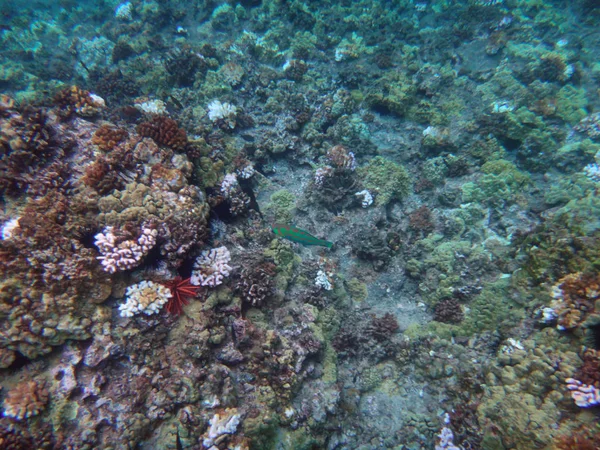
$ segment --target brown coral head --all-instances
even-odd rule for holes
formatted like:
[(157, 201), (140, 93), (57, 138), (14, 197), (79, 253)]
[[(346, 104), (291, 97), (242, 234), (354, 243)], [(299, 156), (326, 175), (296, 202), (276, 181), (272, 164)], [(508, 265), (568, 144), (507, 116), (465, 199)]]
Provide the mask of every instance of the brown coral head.
[(554, 299), (552, 306), (558, 317), (558, 325), (564, 329), (572, 329), (577, 327), (583, 323), (589, 316), (595, 313), (595, 304), (600, 298), (600, 273), (574, 273), (563, 277), (554, 288)]
[(460, 323), (463, 319), (464, 315), (460, 303), (456, 299), (452, 298), (447, 298), (440, 301), (436, 306), (434, 312), (434, 320), (439, 322), (451, 324), (455, 324)]
[(385, 313), (382, 317), (373, 316), (367, 328), (367, 332), (378, 341), (382, 342), (389, 339), (396, 333), (399, 328), (398, 322), (396, 318), (393, 314), (389, 313)]
[(141, 123), (138, 127), (138, 133), (143, 136), (152, 138), (157, 144), (166, 146), (174, 150), (184, 151), (188, 143), (186, 131), (181, 129), (174, 120), (164, 116), (156, 116), (149, 121)]
[(73, 113), (86, 117), (93, 116), (99, 113), (101, 109), (105, 107), (105, 101), (100, 97), (76, 86), (72, 86), (57, 93), (55, 97), (55, 103), (59, 106), (63, 116), (69, 116)]
[(432, 221), (432, 215), (430, 210), (427, 206), (423, 205), (412, 213), (409, 218), (409, 228), (420, 233), (425, 236), (434, 230), (434, 225)]
[(355, 159), (353, 153), (348, 151), (346, 147), (342, 145), (336, 145), (330, 149), (327, 153), (328, 158), (337, 168), (341, 169), (345, 169), (354, 170), (356, 166)]
[(103, 151), (107, 152), (112, 150), (120, 143), (124, 141), (129, 137), (129, 133), (125, 130), (106, 124), (104, 124), (97, 129), (92, 138), (92, 143), (98, 146)]
[(237, 291), (240, 293), (244, 301), (254, 306), (258, 306), (267, 298), (273, 294), (275, 286), (274, 278), (276, 271), (276, 267), (274, 263), (264, 261), (249, 261), (247, 265), (242, 270), (240, 274), (240, 278), (236, 286)]

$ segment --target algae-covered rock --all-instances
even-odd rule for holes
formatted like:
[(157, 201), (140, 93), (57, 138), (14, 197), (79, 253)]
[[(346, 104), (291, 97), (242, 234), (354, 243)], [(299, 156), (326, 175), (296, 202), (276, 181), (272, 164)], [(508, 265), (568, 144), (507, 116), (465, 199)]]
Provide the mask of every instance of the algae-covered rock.
[(292, 222), (294, 207), (295, 209), (295, 196), (289, 191), (284, 188), (273, 193), (270, 197), (270, 202), (266, 205), (265, 210), (267, 213), (273, 216), (274, 223), (288, 224)]
[(376, 200), (376, 204), (382, 206), (388, 204), (391, 200), (396, 199), (400, 200), (409, 194), (411, 184), (409, 176), (404, 167), (380, 156), (378, 156), (370, 160), (368, 164), (358, 169), (358, 173), (362, 180), (364, 185), (368, 190), (377, 194)]
[(588, 104), (587, 95), (585, 89), (581, 88), (577, 88), (571, 85), (566, 85), (558, 92), (556, 102), (556, 114), (568, 123), (572, 125), (576, 124), (588, 114), (586, 108)]

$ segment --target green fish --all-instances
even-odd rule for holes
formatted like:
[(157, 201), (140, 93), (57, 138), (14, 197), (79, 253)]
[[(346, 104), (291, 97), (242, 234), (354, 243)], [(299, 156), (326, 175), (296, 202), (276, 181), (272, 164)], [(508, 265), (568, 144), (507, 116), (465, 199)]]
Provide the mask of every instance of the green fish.
[(305, 245), (314, 245), (323, 246), (329, 248), (333, 246), (332, 242), (320, 239), (301, 229), (288, 225), (275, 224), (272, 228), (272, 231), (277, 235), (288, 240)]

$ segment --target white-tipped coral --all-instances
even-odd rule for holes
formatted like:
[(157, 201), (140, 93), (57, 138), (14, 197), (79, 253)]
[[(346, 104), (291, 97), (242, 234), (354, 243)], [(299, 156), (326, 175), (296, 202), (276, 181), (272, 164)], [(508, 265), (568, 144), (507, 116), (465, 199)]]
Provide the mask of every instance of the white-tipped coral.
[(564, 381), (567, 383), (567, 389), (571, 390), (571, 395), (576, 405), (582, 408), (585, 408), (593, 406), (600, 405), (600, 389), (599, 389), (592, 385), (587, 385), (578, 380), (572, 378), (568, 378)]
[(116, 8), (115, 13), (115, 17), (120, 20), (128, 21), (132, 19), (133, 5), (129, 2), (125, 2), (127, 3), (122, 3)]
[(190, 281), (193, 285), (208, 286), (217, 286), (222, 284), (224, 278), (227, 277), (232, 269), (228, 264), (231, 258), (230, 253), (226, 247), (222, 246), (214, 249), (203, 251), (196, 260)]
[(361, 204), (363, 208), (367, 208), (368, 206), (372, 205), (373, 201), (373, 197), (371, 193), (367, 190), (363, 190), (353, 194), (358, 197), (362, 197)]
[(227, 198), (231, 197), (232, 193), (236, 190), (239, 184), (236, 175), (232, 173), (225, 175), (225, 176), (221, 184), (221, 193)]
[(128, 287), (126, 291), (127, 301), (119, 307), (121, 317), (131, 317), (142, 312), (147, 315), (152, 315), (157, 313), (169, 300), (172, 296), (171, 290), (160, 284), (155, 283), (151, 281), (143, 281), (139, 283)]
[(238, 177), (245, 180), (250, 178), (255, 174), (255, 170), (252, 164), (248, 162), (244, 167), (236, 169), (236, 175), (237, 173)]
[(16, 231), (20, 227), (19, 223), (20, 217), (18, 217), (9, 220), (2, 225), (1, 232), (2, 241), (3, 240), (11, 239), (14, 235)]
[(231, 435), (235, 433), (240, 422), (240, 414), (237, 413), (237, 409), (233, 408), (231, 409), (227, 409), (221, 414), (217, 413), (208, 421), (211, 425), (206, 436), (203, 440), (203, 445), (207, 448), (211, 448), (217, 439), (226, 434)]
[(9, 391), (4, 401), (4, 416), (11, 417), (18, 420), (22, 420), (39, 414), (45, 407), (48, 401), (48, 392), (43, 384), (32, 380), (21, 382)]
[(137, 241), (131, 240), (126, 240), (119, 242), (113, 231), (113, 227), (106, 227), (103, 233), (100, 233), (95, 236), (95, 244), (102, 255), (96, 258), (100, 260), (104, 270), (110, 273), (126, 270), (136, 267), (147, 253), (154, 247), (158, 233), (156, 229), (144, 226)]
[(213, 122), (224, 121), (232, 130), (235, 126), (235, 118), (237, 110), (236, 107), (228, 103), (223, 103), (218, 100), (213, 100), (208, 106), (208, 118)]
[(333, 286), (331, 280), (330, 282), (330, 278), (326, 272), (322, 270), (319, 270), (315, 279), (315, 285), (319, 287), (328, 291), (333, 289)]

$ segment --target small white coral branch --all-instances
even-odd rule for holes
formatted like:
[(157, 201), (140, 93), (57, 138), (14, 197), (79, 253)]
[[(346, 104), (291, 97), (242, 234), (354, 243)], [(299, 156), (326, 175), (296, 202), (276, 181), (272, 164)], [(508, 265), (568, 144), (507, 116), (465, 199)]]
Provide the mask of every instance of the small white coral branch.
[(330, 278), (326, 272), (322, 270), (319, 270), (315, 279), (315, 285), (319, 287), (328, 291), (332, 290), (333, 286), (330, 280)]
[(314, 182), (318, 187), (322, 187), (326, 178), (330, 177), (333, 173), (333, 168), (329, 166), (324, 166), (326, 167), (318, 168), (316, 171), (314, 177)]
[(361, 204), (363, 208), (367, 208), (368, 206), (372, 205), (373, 201), (373, 197), (371, 193), (367, 190), (364, 190), (353, 194), (358, 197), (362, 197)]
[(229, 276), (232, 269), (228, 264), (231, 258), (230, 253), (226, 247), (222, 246), (217, 248), (203, 251), (196, 260), (190, 280), (191, 284), (203, 286), (216, 286), (221, 285), (225, 277)]
[(250, 178), (255, 174), (255, 170), (252, 164), (250, 163), (249, 163), (243, 167), (236, 170), (236, 175), (237, 173), (238, 177), (245, 180)]
[(11, 239), (15, 233), (20, 227), (19, 223), (20, 217), (18, 217), (9, 220), (2, 225), (1, 232), (2, 241), (3, 240)]
[(133, 5), (129, 2), (125, 2), (127, 3), (122, 3), (116, 8), (115, 12), (115, 16), (116, 18), (121, 20), (128, 21), (132, 19)]
[(240, 422), (240, 414), (237, 414), (237, 409), (226, 409), (223, 414), (216, 414), (208, 421), (211, 425), (207, 433), (207, 435), (203, 440), (203, 445), (207, 448), (211, 448), (217, 439), (221, 436), (227, 434), (231, 435), (235, 433)]

